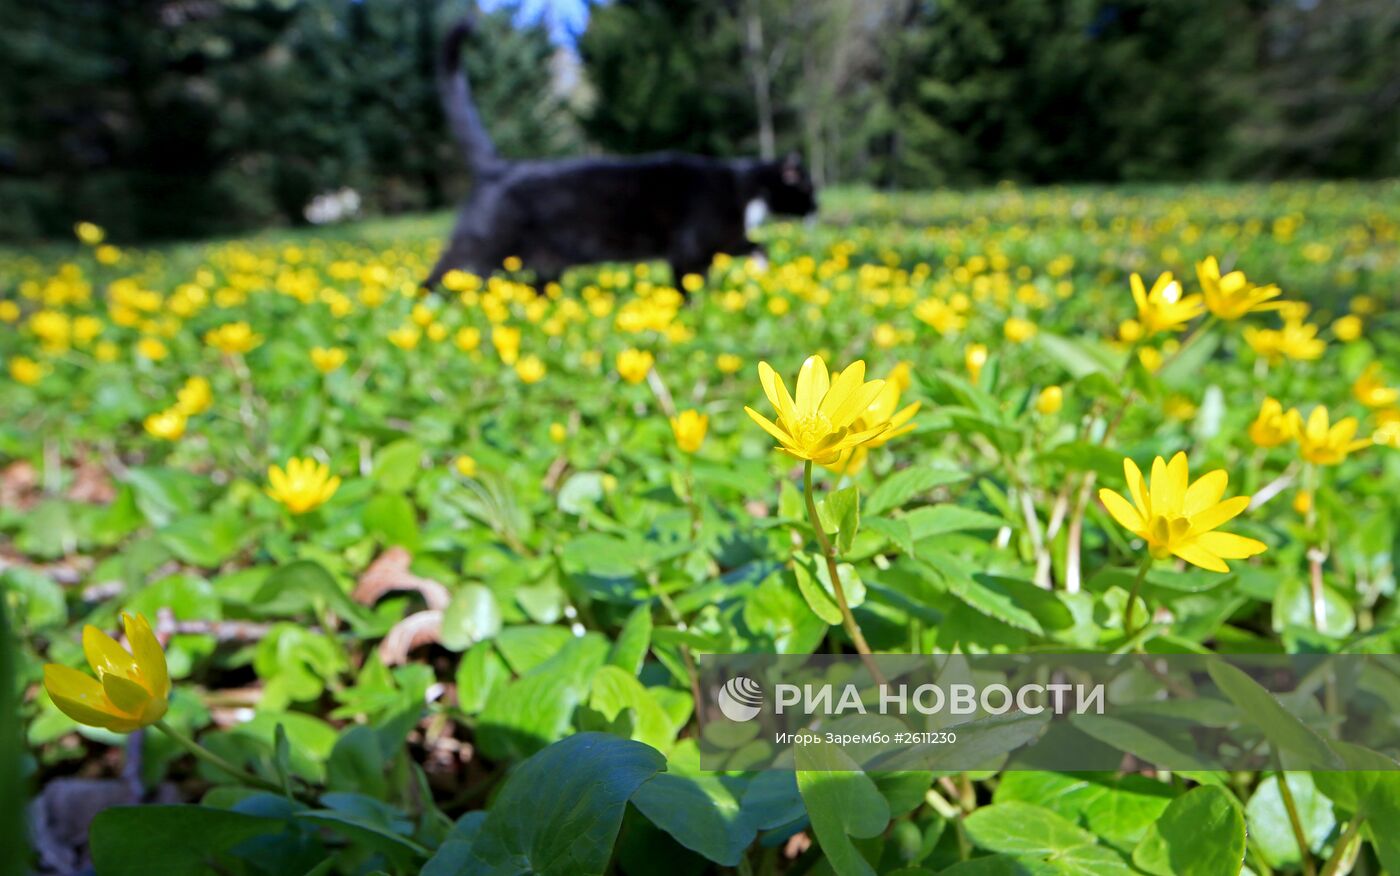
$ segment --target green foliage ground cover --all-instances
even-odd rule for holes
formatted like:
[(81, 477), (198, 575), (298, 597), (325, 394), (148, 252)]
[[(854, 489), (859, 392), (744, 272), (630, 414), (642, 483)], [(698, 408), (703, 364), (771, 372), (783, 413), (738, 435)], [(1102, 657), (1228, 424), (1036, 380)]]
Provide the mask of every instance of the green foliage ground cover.
[[(1391, 447), (1400, 282), (1400, 188), (1390, 184), (987, 191), (971, 195), (832, 192), (817, 226), (767, 228), (770, 268), (722, 258), (686, 305), (660, 265), (581, 270), (539, 296), (521, 275), (451, 278), (445, 298), (413, 296), (446, 222), (439, 217), (144, 251), (85, 246), (0, 254), (0, 587), (13, 631), (24, 773), (37, 791), (60, 776), (114, 777), (128, 738), (74, 724), (40, 687), (44, 662), (82, 667), (81, 626), (116, 632), (119, 611), (143, 612), (164, 638), (174, 689), (167, 722), (285, 793), (246, 788), (149, 730), (142, 737), (142, 781), (192, 805), (107, 810), (92, 823), (91, 848), (99, 872), (282, 873), (768, 872), (1079, 873), (1387, 872), (1400, 868), (1400, 773), (1316, 773), (1271, 774), (849, 773), (705, 774), (698, 765), (690, 663), (698, 653), (851, 651), (827, 582), (801, 568), (816, 543), (801, 497), (801, 468), (743, 414), (745, 404), (772, 415), (755, 369), (765, 359), (788, 379), (815, 352), (838, 369), (864, 358), (873, 377), (908, 370), (899, 405), (920, 402), (912, 428), (837, 473), (817, 467), (817, 490), (855, 487), (861, 513), (827, 500), (855, 618), (875, 651), (1122, 650), (1125, 606), (1143, 550), (1084, 486), (1125, 489), (1122, 461), (1188, 452), (1193, 472), (1228, 471), (1229, 495), (1274, 493), (1230, 524), (1268, 549), (1221, 575), (1160, 559), (1141, 592), (1144, 650), (1394, 651), (1399, 452)], [(1200, 291), (1193, 265), (1210, 254), (1309, 306), (1135, 339), (1128, 274), (1174, 271), (1189, 295)], [(1332, 464), (1308, 460), (1296, 438), (1262, 447), (1251, 428), (1267, 396), (1308, 416), (1317, 405), (1380, 440)], [(316, 495), (270, 483), (293, 457), (315, 459), (339, 484)], [(709, 417), (697, 452), (678, 448), (668, 415), (691, 408)], [(1308, 849), (1300, 853), (1285, 800), (1292, 800)], [(1304, 342), (1268, 334), (1294, 322)]]

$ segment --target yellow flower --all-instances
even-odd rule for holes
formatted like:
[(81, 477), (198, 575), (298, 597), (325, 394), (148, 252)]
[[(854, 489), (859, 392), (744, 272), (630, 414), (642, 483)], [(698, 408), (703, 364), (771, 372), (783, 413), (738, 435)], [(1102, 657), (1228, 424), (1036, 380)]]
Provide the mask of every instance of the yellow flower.
[(21, 314), (20, 306), (15, 301), (0, 300), (0, 322), (7, 323), (13, 323), (17, 322)]
[(649, 352), (629, 348), (618, 353), (615, 360), (615, 365), (620, 376), (628, 383), (637, 384), (645, 380), (654, 363), (654, 356)]
[(1248, 433), (1251, 440), (1256, 446), (1263, 448), (1275, 447), (1295, 437), (1301, 425), (1301, 421), (1296, 408), (1285, 412), (1280, 402), (1271, 397), (1266, 397), (1256, 418), (1249, 426)]
[(167, 441), (175, 441), (180, 439), (186, 430), (187, 416), (177, 408), (170, 409), (150, 415), (144, 419), (143, 425), (146, 432), (156, 438)]
[(204, 339), (207, 344), (226, 354), (238, 354), (247, 353), (262, 343), (263, 337), (253, 332), (247, 322), (240, 321), (225, 324), (206, 332)]
[(31, 386), (36, 384), (44, 377), (45, 369), (41, 364), (27, 356), (15, 356), (9, 360), (9, 373), (14, 380), (22, 384)]
[(1133, 343), (1142, 338), (1143, 332), (1141, 324), (1136, 319), (1125, 319), (1120, 323), (1119, 330), (1119, 339), (1126, 343)]
[(1287, 320), (1282, 328), (1279, 343), (1279, 351), (1288, 358), (1299, 361), (1311, 361), (1321, 357), (1326, 345), (1323, 340), (1316, 338), (1318, 330), (1316, 325), (1303, 323), (1299, 320)]
[(502, 362), (507, 365), (513, 365), (518, 358), (521, 335), (520, 329), (502, 325), (494, 328), (492, 332), (492, 342)]
[(481, 340), (481, 334), (480, 330), (474, 327), (467, 326), (461, 328), (455, 333), (453, 341), (456, 347), (463, 352), (469, 352), (478, 348)]
[[(866, 431), (883, 426), (884, 430), (861, 445), (843, 451), (834, 462), (823, 464), (832, 471), (852, 475), (862, 470), (870, 450), (913, 430), (915, 426), (910, 422), (922, 404), (917, 402), (900, 409), (899, 403), (902, 392), (911, 384), (909, 363), (901, 363), (892, 370), (874, 399), (861, 413), (851, 425), (851, 430), (855, 432)], [(833, 381), (839, 381), (840, 374), (832, 375)]]
[(474, 458), (467, 454), (463, 454), (456, 457), (454, 461), (454, 466), (460, 475), (466, 477), (475, 477), (478, 470), (478, 464)]
[(1400, 416), (1381, 422), (1373, 434), (1372, 440), (1376, 444), (1400, 450)]
[(425, 304), (420, 302), (413, 307), (411, 313), (411, 318), (414, 323), (420, 327), (426, 327), (434, 322), (435, 314), (433, 310)]
[(1037, 332), (1037, 326), (1031, 321), (1017, 317), (1011, 317), (1006, 320), (1003, 326), (1004, 338), (1014, 343), (1022, 343), (1034, 337)]
[(1313, 496), (1311, 492), (1305, 489), (1299, 491), (1293, 499), (1292, 506), (1295, 512), (1301, 516), (1306, 514), (1312, 509), (1313, 503)]
[(564, 424), (557, 422), (552, 422), (549, 427), (549, 436), (552, 441), (556, 443), (561, 443), (568, 437), (568, 431)]
[(97, 247), (95, 251), (95, 256), (98, 262), (105, 265), (112, 265), (121, 260), (121, 249), (109, 244), (105, 244)]
[(1042, 414), (1048, 416), (1056, 414), (1061, 410), (1063, 403), (1063, 389), (1057, 385), (1051, 385), (1041, 390), (1036, 399), (1036, 409)]
[(988, 348), (982, 344), (969, 344), (965, 350), (965, 365), (972, 383), (977, 384), (980, 379), (980, 374), (988, 359)]
[(202, 376), (195, 375), (189, 378), (177, 393), (177, 402), (174, 408), (186, 416), (192, 416), (205, 412), (212, 404), (212, 388), (208, 380)]
[(339, 477), (332, 476), (328, 466), (311, 458), (293, 458), (288, 461), (285, 470), (273, 464), (268, 470), (269, 487), (265, 493), (284, 506), (293, 514), (301, 514), (311, 511), (328, 501), (336, 492), (341, 482)]
[(336, 347), (313, 347), (310, 352), (310, 358), (315, 368), (322, 374), (329, 374), (341, 368), (347, 360), (348, 354), (344, 349)]
[(694, 273), (687, 273), (681, 279), (681, 287), (688, 293), (695, 293), (701, 290), (704, 284), (704, 276)]
[(435, 322), (428, 325), (426, 329), (426, 334), (430, 341), (435, 343), (440, 342), (446, 338), (448, 331), (447, 326), (439, 322)]
[(128, 733), (161, 720), (167, 711), (171, 686), (165, 655), (145, 616), (122, 613), (130, 653), (105, 633), (90, 624), (83, 631), (83, 652), (97, 678), (63, 665), (47, 664), (44, 668), (44, 687), (59, 710), (79, 723), (121, 733)]
[(694, 453), (698, 451), (706, 436), (708, 421), (708, 416), (695, 410), (686, 410), (681, 412), (675, 417), (670, 418), (670, 423), (676, 443), (681, 450), (687, 453)]
[(1150, 373), (1156, 373), (1163, 365), (1165, 358), (1160, 350), (1154, 347), (1142, 347), (1138, 352), (1138, 357), (1144, 368)]
[(715, 358), (716, 366), (721, 373), (728, 374), (737, 373), (742, 366), (742, 359), (738, 355), (730, 353), (721, 353)]
[(1339, 318), (1333, 322), (1332, 329), (1334, 336), (1339, 340), (1345, 342), (1353, 341), (1360, 337), (1364, 326), (1360, 317), (1353, 314), (1350, 314)]
[(546, 367), (541, 359), (535, 355), (527, 355), (517, 361), (514, 367), (517, 374), (521, 381), (527, 384), (533, 384), (543, 379), (546, 375)]
[(421, 330), (412, 324), (405, 324), (389, 332), (387, 338), (393, 345), (405, 351), (412, 350), (418, 345), (421, 337)]
[(803, 362), (797, 379), (795, 400), (788, 392), (780, 376), (765, 362), (759, 363), (759, 375), (764, 391), (777, 413), (777, 425), (747, 406), (744, 411), (761, 427), (779, 442), (779, 448), (797, 458), (827, 464), (835, 461), (843, 450), (856, 447), (876, 437), (889, 428), (889, 421), (863, 429), (856, 429), (854, 425), (876, 399), (885, 385), (883, 380), (865, 381), (865, 363), (859, 360), (843, 371), (835, 383), (831, 381), (826, 365), (820, 356), (812, 356)]
[(74, 225), (74, 234), (80, 242), (89, 246), (97, 246), (105, 240), (105, 232), (103, 228), (93, 222), (81, 221)]
[(1359, 421), (1354, 417), (1345, 417), (1334, 424), (1330, 424), (1328, 408), (1319, 404), (1311, 412), (1305, 424), (1296, 435), (1302, 457), (1306, 461), (1321, 465), (1336, 465), (1344, 461), (1351, 452), (1361, 449), (1371, 444), (1370, 439), (1353, 440), (1359, 428)]
[(1379, 362), (1372, 362), (1355, 381), (1352, 387), (1352, 392), (1356, 399), (1369, 408), (1380, 408), (1392, 406), (1400, 399), (1400, 389), (1387, 386), (1380, 375), (1381, 367)]
[(160, 361), (168, 357), (168, 349), (162, 341), (153, 337), (142, 337), (137, 344), (137, 352), (143, 357), (151, 361)]
[(1136, 272), (1130, 276), (1131, 291), (1138, 310), (1137, 319), (1146, 338), (1159, 332), (1180, 330), (1203, 311), (1202, 297), (1198, 295), (1183, 295), (1182, 288), (1170, 272), (1164, 272), (1155, 281), (1150, 291), (1146, 290), (1142, 278)]
[(520, 271), (523, 266), (523, 262), (521, 258), (517, 256), (508, 256), (503, 261), (503, 266), (506, 271), (514, 273)]
[(1262, 310), (1277, 309), (1278, 305), (1267, 303), (1281, 294), (1276, 285), (1258, 286), (1248, 282), (1243, 272), (1236, 270), (1222, 276), (1217, 261), (1213, 255), (1196, 264), (1197, 275), (1203, 290), (1205, 305), (1210, 312), (1221, 319), (1229, 321), (1237, 320), (1249, 313)]
[(94, 349), (94, 355), (98, 362), (109, 363), (115, 361), (118, 357), (120, 353), (120, 348), (115, 342), (108, 340), (104, 340), (98, 342)]
[(1163, 405), (1163, 411), (1170, 418), (1183, 421), (1190, 420), (1197, 414), (1198, 406), (1188, 397), (1177, 393), (1167, 398)]
[(1138, 466), (1129, 458), (1124, 459), (1124, 469), (1131, 501), (1111, 489), (1100, 489), (1099, 499), (1119, 524), (1146, 542), (1151, 556), (1158, 559), (1174, 556), (1206, 570), (1229, 572), (1225, 559), (1242, 559), (1264, 552), (1266, 545), (1254, 539), (1215, 530), (1245, 510), (1251, 497), (1241, 496), (1221, 501), (1229, 477), (1224, 470), (1213, 471), (1190, 484), (1187, 456), (1179, 451), (1169, 463), (1159, 456), (1153, 462), (1150, 488)]
[(931, 327), (941, 335), (947, 335), (964, 327), (966, 320), (952, 307), (946, 302), (938, 298), (926, 298), (919, 301), (914, 308), (914, 314), (918, 319)]

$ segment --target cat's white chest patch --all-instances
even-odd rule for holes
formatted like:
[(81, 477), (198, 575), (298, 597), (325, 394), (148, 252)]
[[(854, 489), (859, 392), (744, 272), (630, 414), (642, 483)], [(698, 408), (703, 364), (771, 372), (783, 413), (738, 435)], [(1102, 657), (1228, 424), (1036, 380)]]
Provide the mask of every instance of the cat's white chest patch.
[(762, 198), (754, 198), (748, 202), (745, 208), (744, 221), (746, 231), (750, 231), (765, 223), (770, 211), (767, 202)]

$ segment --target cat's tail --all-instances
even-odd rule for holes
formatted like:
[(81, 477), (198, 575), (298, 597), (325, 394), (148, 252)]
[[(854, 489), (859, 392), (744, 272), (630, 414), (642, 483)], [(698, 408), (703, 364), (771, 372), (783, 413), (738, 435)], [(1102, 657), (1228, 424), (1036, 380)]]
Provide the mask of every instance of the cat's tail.
[(444, 40), (437, 75), (440, 100), (452, 134), (458, 143), (469, 170), (475, 173), (485, 172), (501, 162), (494, 144), (482, 121), (472, 96), (471, 89), (461, 62), (462, 45), (473, 29), (471, 18), (463, 18), (453, 25)]

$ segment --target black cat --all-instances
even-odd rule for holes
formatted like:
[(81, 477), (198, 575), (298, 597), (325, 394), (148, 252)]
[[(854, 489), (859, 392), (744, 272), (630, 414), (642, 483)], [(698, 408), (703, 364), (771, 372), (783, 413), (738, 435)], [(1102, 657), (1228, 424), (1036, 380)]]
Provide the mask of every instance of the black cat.
[(450, 240), (423, 286), (433, 289), (445, 273), (456, 268), (485, 277), (508, 257), (516, 255), (541, 283), (556, 279), (570, 266), (607, 261), (668, 260), (677, 284), (686, 273), (703, 273), (717, 253), (744, 255), (758, 250), (746, 235), (746, 213), (755, 201), (778, 215), (805, 216), (817, 209), (813, 186), (797, 156), (780, 161), (732, 160), (668, 153), (633, 158), (613, 157), (512, 161), (499, 157), (475, 107), (460, 61), (461, 44), (470, 31), (469, 21), (456, 23), (444, 41), (439, 77), (440, 96), (451, 130), (474, 177), (473, 190), (460, 212)]

